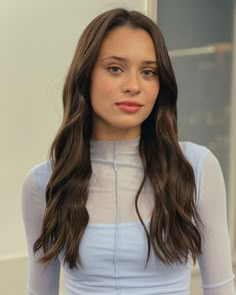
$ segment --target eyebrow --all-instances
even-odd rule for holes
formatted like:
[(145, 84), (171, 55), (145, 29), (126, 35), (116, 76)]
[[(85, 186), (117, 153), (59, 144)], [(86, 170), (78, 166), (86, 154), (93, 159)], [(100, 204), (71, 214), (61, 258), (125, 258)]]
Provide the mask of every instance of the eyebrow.
[[(106, 57), (101, 60), (112, 59), (114, 59), (118, 61), (122, 61), (127, 63), (128, 61), (129, 60), (123, 57), (115, 56), (108, 56), (110, 57)], [(143, 61), (142, 64), (148, 64), (146, 65), (153, 64), (157, 65), (157, 61), (147, 60), (145, 61)]]

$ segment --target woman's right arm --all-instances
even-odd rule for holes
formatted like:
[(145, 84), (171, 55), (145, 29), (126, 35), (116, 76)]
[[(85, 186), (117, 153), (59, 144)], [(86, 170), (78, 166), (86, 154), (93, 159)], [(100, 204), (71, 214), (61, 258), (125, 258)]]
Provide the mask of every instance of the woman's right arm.
[(48, 266), (38, 262), (38, 260), (42, 255), (42, 251), (41, 249), (35, 253), (33, 251), (33, 246), (36, 240), (40, 234), (43, 221), (44, 214), (45, 208), (45, 196), (38, 186), (34, 174), (32, 170), (25, 179), (23, 187), (22, 198), (22, 211), (26, 234), (27, 239), (28, 251), (28, 283), (27, 285), (28, 295), (59, 295), (59, 286), (60, 264), (58, 258), (48, 264)]

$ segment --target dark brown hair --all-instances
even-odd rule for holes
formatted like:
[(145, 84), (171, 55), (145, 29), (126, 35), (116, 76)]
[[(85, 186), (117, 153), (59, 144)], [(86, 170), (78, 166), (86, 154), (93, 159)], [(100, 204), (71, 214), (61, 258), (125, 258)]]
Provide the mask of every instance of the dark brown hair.
[[(146, 234), (148, 242), (148, 260), (150, 256), (150, 247), (152, 246), (156, 255), (165, 263), (186, 263), (190, 253), (194, 261), (201, 252), (201, 222), (197, 213), (195, 202), (196, 190), (193, 169), (183, 154), (178, 142), (177, 119), (177, 85), (163, 36), (155, 23), (147, 17), (139, 12), (118, 8), (103, 13), (98, 16), (86, 27), (79, 40), (64, 86), (63, 95), (64, 117), (60, 128), (51, 146), (50, 159), (52, 163), (52, 173), (46, 189), (46, 200), (47, 204), (41, 234), (33, 246), (35, 252), (42, 247), (45, 255), (39, 261), (47, 263), (57, 256), (63, 248), (65, 252), (64, 260), (70, 268), (76, 267), (77, 263), (81, 264), (80, 256), (78, 251), (81, 239), (89, 220), (86, 204), (88, 197), (88, 188), (92, 170), (90, 155), (90, 143), (92, 127), (92, 111), (90, 101), (90, 87), (91, 73), (95, 64), (101, 45), (108, 32), (122, 26), (128, 26), (135, 29), (143, 29), (150, 35), (153, 41), (157, 58), (160, 83), (160, 90), (152, 112), (146, 120), (142, 123), (139, 150), (144, 170), (144, 177), (136, 196), (135, 207)], [(138, 198), (147, 178), (149, 179), (154, 191), (155, 206), (153, 210), (150, 225), (150, 233), (146, 228), (138, 209)]]

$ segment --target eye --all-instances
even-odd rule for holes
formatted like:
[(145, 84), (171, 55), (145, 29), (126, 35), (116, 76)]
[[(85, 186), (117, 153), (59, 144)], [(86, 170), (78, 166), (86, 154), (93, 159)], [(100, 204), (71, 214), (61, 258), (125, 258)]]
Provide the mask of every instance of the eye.
[(110, 66), (112, 67), (108, 67), (108, 71), (113, 74), (120, 74), (122, 71), (119, 67), (115, 66)]
[(142, 71), (142, 72), (145, 77), (152, 77), (157, 76), (157, 71), (151, 70), (146, 70)]

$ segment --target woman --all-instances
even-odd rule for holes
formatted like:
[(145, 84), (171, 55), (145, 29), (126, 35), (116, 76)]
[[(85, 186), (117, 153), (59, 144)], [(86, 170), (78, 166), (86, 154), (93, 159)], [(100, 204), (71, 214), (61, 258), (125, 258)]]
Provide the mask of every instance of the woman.
[(113, 9), (98, 16), (87, 26), (80, 39), (64, 85), (63, 95), (64, 115), (62, 124), (51, 147), (50, 160), (33, 168), (25, 179), (23, 191), (23, 213), (28, 243), (29, 259), (28, 294), (58, 295), (60, 264), (64, 269), (66, 294), (146, 294), (189, 294), (192, 264), (198, 259), (202, 275), (204, 294), (235, 294), (230, 254), (230, 245), (227, 227), (225, 187), (221, 169), (215, 156), (205, 147), (189, 142), (178, 142), (176, 101), (177, 97), (177, 86), (163, 37), (155, 23), (139, 12), (120, 9)]

